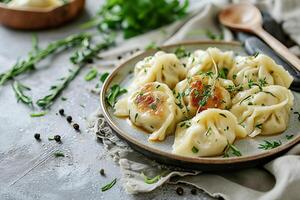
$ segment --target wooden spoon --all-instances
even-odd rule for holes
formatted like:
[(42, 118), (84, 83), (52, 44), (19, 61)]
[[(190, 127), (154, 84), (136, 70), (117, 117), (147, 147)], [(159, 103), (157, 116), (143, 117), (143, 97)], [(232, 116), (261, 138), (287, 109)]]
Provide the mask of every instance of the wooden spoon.
[(6, 26), (17, 29), (30, 30), (43, 29), (56, 27), (61, 25), (73, 19), (80, 14), (84, 7), (85, 0), (73, 0), (59, 7), (51, 8), (12, 8), (3, 3), (0, 3), (0, 23)]
[(242, 3), (240, 4), (234, 4), (226, 8), (219, 13), (219, 21), (224, 25), (232, 29), (245, 32), (249, 32), (255, 34), (265, 41), (274, 50), (296, 68), (300, 71), (300, 60), (294, 54), (290, 53), (288, 49), (281, 43), (271, 35), (262, 28), (262, 17), (260, 11), (254, 6), (250, 4)]

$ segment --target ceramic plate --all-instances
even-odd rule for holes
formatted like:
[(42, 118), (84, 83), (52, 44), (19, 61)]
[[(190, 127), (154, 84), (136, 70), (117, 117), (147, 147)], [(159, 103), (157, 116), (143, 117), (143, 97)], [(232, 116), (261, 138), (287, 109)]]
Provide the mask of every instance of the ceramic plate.
[[(113, 109), (106, 104), (105, 97), (111, 86), (115, 84), (118, 84), (125, 88), (132, 82), (133, 76), (132, 72), (136, 63), (146, 57), (154, 54), (157, 50), (152, 50), (140, 54), (133, 57), (122, 64), (113, 71), (104, 84), (101, 93), (101, 105), (106, 119), (111, 127), (115, 130), (119, 137), (120, 137), (127, 141), (132, 148), (149, 157), (165, 164), (173, 165), (185, 168), (209, 171), (219, 170), (234, 169), (250, 167), (267, 162), (273, 158), (282, 154), (294, 145), (300, 141), (300, 122), (298, 119), (298, 115), (291, 113), (288, 129), (282, 134), (271, 136), (258, 136), (254, 138), (248, 137), (240, 140), (236, 140), (234, 144), (241, 152), (243, 156), (226, 158), (220, 157), (205, 157), (193, 158), (175, 155), (171, 153), (174, 139), (174, 136), (168, 136), (164, 142), (148, 142), (148, 138), (149, 134), (141, 130), (130, 125), (129, 120), (122, 118), (118, 118), (113, 115)], [(205, 42), (191, 42), (161, 47), (163, 51), (169, 52), (173, 52), (180, 46), (189, 51), (193, 51), (197, 49), (201, 49), (205, 50), (209, 47), (216, 47), (222, 50), (231, 50), (240, 55), (247, 55), (240, 43), (232, 42)], [(260, 144), (264, 142), (264, 140), (273, 141), (279, 141), (282, 143), (279, 147), (269, 150), (263, 150), (258, 148)], [(293, 111), (300, 111), (300, 93), (293, 92), (295, 98)], [(291, 139), (287, 139), (286, 135), (294, 135)]]

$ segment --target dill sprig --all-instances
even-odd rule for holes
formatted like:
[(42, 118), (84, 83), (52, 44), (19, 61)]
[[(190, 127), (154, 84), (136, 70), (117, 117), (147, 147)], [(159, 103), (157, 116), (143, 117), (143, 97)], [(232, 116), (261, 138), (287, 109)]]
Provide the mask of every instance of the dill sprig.
[(77, 45), (81, 43), (84, 39), (89, 38), (90, 38), (90, 35), (84, 34), (85, 33), (81, 34), (72, 35), (66, 38), (50, 43), (47, 47), (43, 49), (39, 49), (37, 45), (37, 39), (33, 39), (33, 49), (24, 60), (19, 61), (10, 69), (5, 72), (0, 74), (0, 86), (2, 85), (9, 80), (14, 78), (21, 74), (23, 74), (30, 71), (35, 69), (35, 65), (39, 62), (44, 59), (48, 56), (58, 51), (59, 49), (64, 48), (72, 47)]
[(280, 141), (270, 141), (264, 140), (264, 143), (258, 145), (260, 146), (257, 148), (267, 150), (275, 148), (281, 145), (283, 143), (279, 140)]
[(237, 157), (242, 156), (242, 154), (238, 148), (232, 144), (231, 145), (228, 141), (228, 144), (226, 148), (225, 149), (223, 158), (224, 157), (230, 157), (230, 154), (237, 156)]
[(17, 81), (16, 80), (13, 84), (13, 91), (14, 91), (17, 98), (18, 103), (20, 101), (25, 104), (28, 105), (32, 106), (33, 105), (31, 97), (30, 98), (27, 94), (26, 96), (24, 92), (26, 90), (31, 90), (30, 88), (24, 85)]

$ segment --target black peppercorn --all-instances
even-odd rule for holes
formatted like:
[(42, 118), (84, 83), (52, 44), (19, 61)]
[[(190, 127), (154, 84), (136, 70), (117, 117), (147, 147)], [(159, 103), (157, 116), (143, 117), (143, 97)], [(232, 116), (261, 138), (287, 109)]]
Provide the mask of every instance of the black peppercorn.
[(118, 56), (117, 58), (118, 60), (122, 59), (122, 56)]
[(79, 126), (76, 122), (74, 125), (73, 123), (73, 128), (78, 131), (79, 130)]
[(55, 141), (57, 142), (61, 142), (61, 136), (59, 135), (55, 135), (54, 138)]
[(37, 133), (35, 135), (34, 133), (34, 137), (36, 140), (40, 140), (40, 135), (41, 134)]
[(103, 177), (105, 174), (104, 169), (101, 169), (100, 172), (100, 173)]
[(194, 188), (192, 189), (191, 190), (191, 194), (196, 195), (197, 194), (197, 190), (198, 189)]
[(72, 117), (71, 116), (67, 116), (67, 118), (66, 118), (69, 123), (73, 122), (72, 121)]
[(182, 187), (178, 187), (176, 190), (176, 193), (181, 196), (182, 194), (183, 196), (184, 191)]
[(63, 116), (64, 114), (64, 109), (60, 109), (59, 112), (59, 114)]

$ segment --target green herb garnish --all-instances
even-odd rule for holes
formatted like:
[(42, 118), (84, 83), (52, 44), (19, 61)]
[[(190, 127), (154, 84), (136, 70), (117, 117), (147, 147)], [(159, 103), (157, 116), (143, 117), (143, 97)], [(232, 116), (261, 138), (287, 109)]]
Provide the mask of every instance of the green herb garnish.
[(110, 189), (116, 184), (117, 180), (116, 177), (114, 180), (101, 188), (102, 193), (103, 192), (106, 191)]
[(30, 90), (30, 88), (24, 85), (17, 81), (16, 80), (13, 84), (13, 89), (17, 98), (18, 103), (20, 101), (27, 105), (33, 106), (31, 97), (28, 96), (24, 94), (25, 89), (26, 90)]
[(101, 73), (100, 80), (103, 84), (104, 83), (106, 79), (109, 75), (109, 73), (108, 72), (104, 72), (102, 75)]
[(161, 179), (161, 175), (158, 175), (152, 178), (147, 177), (142, 171), (142, 174), (141, 174), (144, 178), (144, 182), (148, 184), (153, 184), (157, 182)]
[(108, 104), (112, 107), (114, 107), (115, 103), (116, 103), (117, 97), (127, 92), (127, 90), (123, 88), (122, 88), (117, 84), (116, 84), (111, 87), (109, 92), (107, 96), (106, 95), (106, 100)]
[(192, 152), (194, 153), (198, 153), (199, 151), (199, 149), (194, 146), (192, 148)]
[(32, 113), (31, 112), (30, 117), (40, 117), (45, 115), (48, 113), (46, 111), (42, 111), (44, 112)]
[(280, 141), (271, 141), (271, 142), (266, 140), (265, 139), (263, 144), (259, 144), (259, 147), (257, 148), (266, 150), (275, 148), (281, 145), (283, 143), (279, 140)]
[(287, 140), (289, 140), (293, 138), (295, 136), (293, 135), (287, 135), (285, 136)]
[(73, 64), (74, 64), (74, 68), (71, 70), (69, 70), (69, 74), (67, 76), (60, 79), (62, 82), (50, 88), (50, 94), (47, 95), (36, 102), (38, 106), (42, 107), (43, 109), (48, 108), (52, 105), (54, 101), (60, 94), (69, 84), (78, 74), (85, 64), (98, 55), (99, 52), (107, 48), (111, 45), (113, 44), (113, 38), (109, 38), (104, 41), (104, 42), (99, 44), (94, 47), (91, 47), (89, 39), (86, 39), (82, 41), (82, 43), (83, 49), (76, 52), (72, 55), (70, 59)]
[(37, 51), (36, 47), (29, 53), (27, 58), (23, 60), (19, 61), (9, 70), (5, 72), (0, 74), (0, 86), (4, 84), (7, 81), (16, 77), (21, 74), (23, 74), (30, 71), (35, 69), (35, 65), (39, 62), (44, 59), (48, 56), (54, 53), (63, 48), (66, 48), (76, 46), (82, 41), (87, 38), (90, 38), (90, 36), (86, 34), (75, 34), (77, 35), (72, 35), (68, 37), (51, 43), (45, 48)]
[(93, 68), (85, 75), (84, 79), (87, 81), (90, 81), (96, 78), (98, 73), (97, 69)]
[(181, 58), (190, 56), (190, 52), (187, 52), (185, 48), (183, 47), (179, 47), (174, 51), (176, 52), (174, 52), (176, 56), (180, 59)]
[(186, 15), (186, 11), (188, 6), (188, 0), (185, 0), (182, 5), (179, 0), (157, 0), (153, 1), (143, 0), (132, 0), (128, 1), (120, 0), (107, 0), (106, 2), (97, 13), (97, 15), (91, 20), (83, 24), (80, 28), (86, 28), (97, 27), (101, 33), (107, 33), (119, 31), (122, 31), (124, 38), (130, 38), (135, 36), (160, 27), (168, 24), (181, 18)]
[(228, 141), (228, 144), (226, 148), (225, 149), (224, 153), (224, 157), (230, 157), (230, 154), (237, 156), (237, 157), (242, 156), (242, 154), (238, 148), (232, 144), (231, 145)]
[(55, 152), (54, 155), (56, 157), (65, 157), (64, 153), (60, 152)]
[(223, 68), (219, 70), (219, 77), (223, 79), (227, 79), (227, 77), (229, 70), (227, 68)]

